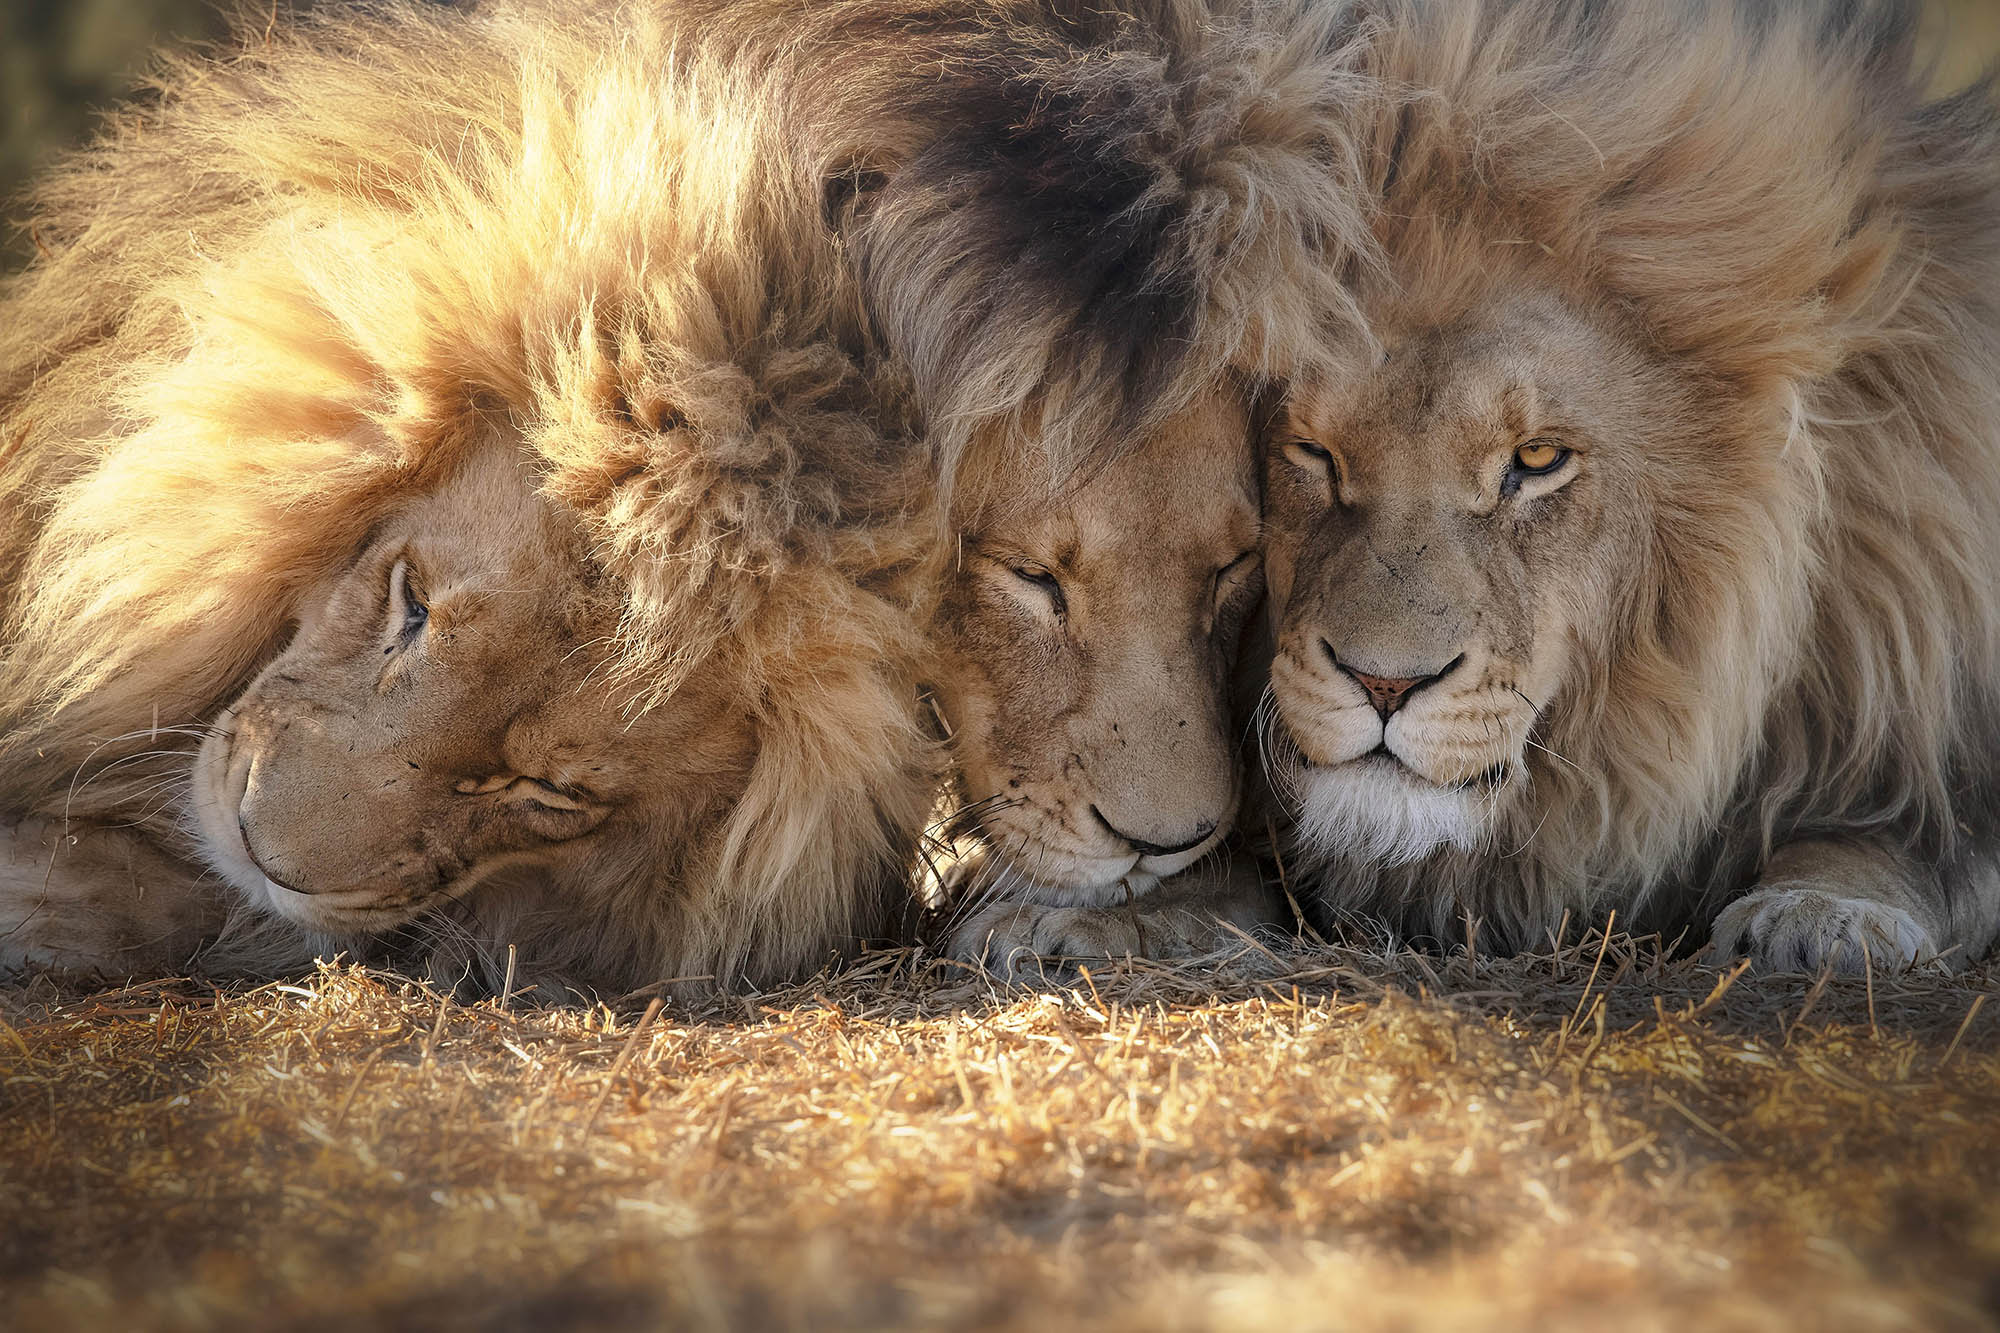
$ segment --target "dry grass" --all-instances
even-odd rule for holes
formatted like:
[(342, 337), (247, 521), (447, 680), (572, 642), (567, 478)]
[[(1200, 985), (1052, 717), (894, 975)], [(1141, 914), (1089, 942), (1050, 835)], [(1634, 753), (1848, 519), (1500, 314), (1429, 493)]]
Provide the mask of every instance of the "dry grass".
[(1548, 1328), (1573, 1327), (1993, 1327), (2000, 1299), (2000, 1018), (1995, 971), (1857, 982), (1740, 978), (1661, 960), (1649, 942), (1594, 937), (1549, 956), (1505, 962), (1325, 949), (1280, 956), (1254, 951), (1207, 971), (1117, 966), (1071, 987), (1012, 993), (906, 953), (881, 954), (814, 986), (647, 1016), (641, 1004), (530, 1011), (460, 1005), (394, 977), (331, 965), (303, 983), (229, 992), (182, 980), (84, 994), (45, 983), (0, 993), (0, 1196), (12, 1217), (0, 1243), (0, 1303), (14, 1328), (468, 1326), (1037, 1327), (1072, 1312), (1112, 1327)]

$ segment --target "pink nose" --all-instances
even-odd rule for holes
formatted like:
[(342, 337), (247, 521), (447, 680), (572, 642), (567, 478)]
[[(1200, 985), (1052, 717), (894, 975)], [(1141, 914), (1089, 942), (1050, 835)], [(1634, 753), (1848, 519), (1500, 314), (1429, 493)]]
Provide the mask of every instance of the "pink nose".
[(1375, 709), (1385, 721), (1405, 704), (1410, 695), (1420, 688), (1435, 682), (1457, 669), (1466, 660), (1462, 652), (1436, 672), (1406, 677), (1376, 675), (1362, 671), (1344, 661), (1329, 642), (1322, 638), (1321, 645), (1329, 661), (1340, 671), (1346, 674), (1363, 687)]
[(1364, 687), (1377, 711), (1386, 718), (1398, 710), (1411, 692), (1428, 678), (1392, 678), (1375, 676), (1348, 668), (1348, 674)]

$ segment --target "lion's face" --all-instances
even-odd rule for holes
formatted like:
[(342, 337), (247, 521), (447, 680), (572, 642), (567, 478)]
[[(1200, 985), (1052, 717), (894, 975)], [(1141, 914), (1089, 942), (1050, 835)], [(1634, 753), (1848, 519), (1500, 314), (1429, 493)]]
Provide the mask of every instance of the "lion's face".
[(976, 827), (992, 857), (983, 873), (1017, 896), (1068, 902), (1095, 902), (1128, 881), (1142, 888), (1193, 863), (1219, 843), (1234, 814), (1239, 785), (1226, 691), (1239, 631), (1260, 590), (1256, 480), (1247, 414), (1232, 396), (1219, 394), (1169, 423), (1142, 446), (1095, 473), (1063, 502), (969, 526), (942, 618), (946, 663), (935, 690), (961, 778), (962, 822)]
[(204, 856), (249, 899), (313, 930), (348, 937), (395, 927), (501, 876), (532, 874), (557, 887), (618, 885), (691, 844), (748, 771), (751, 730), (739, 709), (690, 680), (669, 704), (636, 714), (626, 708), (635, 687), (607, 672), (621, 605), (616, 585), (593, 569), (574, 521), (535, 495), (523, 465), (495, 450), (379, 526), (354, 562), (310, 597), (295, 637), (226, 711), (195, 762), (194, 800)]
[(1614, 690), (1619, 643), (1657, 628), (1635, 620), (1633, 587), (1675, 505), (1701, 506), (1691, 488), (1744, 486), (1726, 458), (1703, 463), (1703, 435), (1692, 392), (1606, 317), (1587, 318), (1550, 297), (1526, 290), (1446, 322), (1388, 334), (1380, 363), (1293, 389), (1266, 442), (1266, 559), (1276, 644), (1271, 680), (1277, 715), (1269, 753), (1279, 787), (1296, 805), (1305, 843), (1358, 859), (1405, 863), (1442, 848), (1479, 849), (1528, 783), (1538, 724), (1565, 695)]

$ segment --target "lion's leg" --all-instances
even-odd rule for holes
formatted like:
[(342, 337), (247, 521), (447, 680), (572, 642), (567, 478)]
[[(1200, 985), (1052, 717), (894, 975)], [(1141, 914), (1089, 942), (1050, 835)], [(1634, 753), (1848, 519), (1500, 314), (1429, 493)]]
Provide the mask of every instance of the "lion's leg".
[(1746, 954), (1765, 970), (1816, 972), (1829, 966), (1838, 972), (1859, 974), (1866, 967), (1893, 971), (1943, 955), (1952, 966), (1962, 966), (1991, 943), (1995, 915), (2000, 913), (2000, 880), (1989, 860), (1942, 873), (1875, 844), (1857, 840), (1809, 840), (1784, 845), (1771, 859), (1756, 885), (1720, 913), (1713, 927), (1710, 958), (1717, 961)]
[(1003, 977), (1017, 979), (1060, 969), (1060, 960), (1123, 958), (1178, 959), (1215, 953), (1240, 943), (1245, 933), (1290, 921), (1279, 898), (1263, 880), (1252, 858), (1238, 855), (1222, 866), (1196, 866), (1128, 902), (1101, 907), (1067, 907), (1005, 901), (978, 912), (953, 932), (948, 950), (951, 957), (983, 966)]
[(167, 855), (133, 831), (44, 819), (26, 818), (0, 825), (0, 976), (45, 966), (113, 978), (180, 968), (222, 923), (223, 900), (200, 886), (201, 872)]

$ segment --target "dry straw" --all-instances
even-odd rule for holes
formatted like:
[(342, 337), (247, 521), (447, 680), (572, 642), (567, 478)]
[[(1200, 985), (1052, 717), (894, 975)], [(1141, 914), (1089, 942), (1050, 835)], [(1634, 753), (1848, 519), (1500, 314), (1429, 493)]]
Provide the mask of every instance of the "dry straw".
[(800, 987), (688, 1006), (655, 998), (550, 1008), (461, 1003), (394, 976), (331, 964), (303, 982), (229, 991), (185, 979), (92, 992), (44, 982), (0, 993), (0, 1189), (14, 1215), (0, 1247), (0, 1300), (20, 1327), (475, 1326), (1039, 1327), (1079, 1312), (1109, 1327), (1543, 1328), (1629, 1326), (1989, 1327), (2000, 1265), (2000, 1029), (1981, 1018), (1996, 973), (1767, 978), (1669, 960), (1655, 941), (1593, 931), (1537, 957), (1513, 959), (1255, 943), (1201, 966), (1096, 963), (1070, 984), (1017, 991), (908, 951), (878, 953)]

